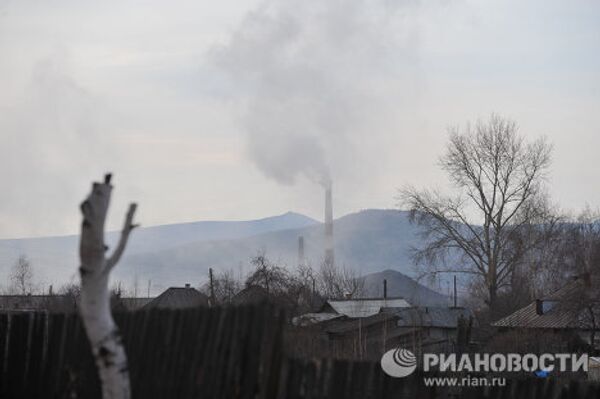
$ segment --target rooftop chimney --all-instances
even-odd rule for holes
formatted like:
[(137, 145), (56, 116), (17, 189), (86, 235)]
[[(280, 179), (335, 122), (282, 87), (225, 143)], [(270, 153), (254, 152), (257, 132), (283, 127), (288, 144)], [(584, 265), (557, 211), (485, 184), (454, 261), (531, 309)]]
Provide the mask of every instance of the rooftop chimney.
[(188, 283), (186, 283), (185, 286), (185, 288), (189, 288), (192, 286)]
[(334, 253), (333, 230), (333, 221), (332, 198), (332, 184), (328, 183), (325, 188), (325, 213), (324, 217), (325, 221), (325, 263), (330, 265), (334, 265)]
[(536, 314), (538, 315), (542, 315), (544, 314), (543, 309), (543, 301), (539, 299), (536, 299)]

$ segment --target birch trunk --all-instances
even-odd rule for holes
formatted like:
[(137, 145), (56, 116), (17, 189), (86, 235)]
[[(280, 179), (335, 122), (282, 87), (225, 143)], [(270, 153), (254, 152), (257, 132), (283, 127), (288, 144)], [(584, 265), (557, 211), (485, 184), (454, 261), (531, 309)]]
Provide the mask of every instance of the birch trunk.
[(107, 174), (103, 183), (94, 183), (90, 194), (81, 205), (81, 210), (83, 217), (80, 245), (80, 257), (81, 295), (79, 307), (85, 330), (89, 339), (101, 383), (103, 399), (130, 399), (130, 386), (128, 368), (126, 355), (120, 334), (112, 316), (110, 306), (110, 293), (108, 287), (109, 273), (119, 260), (125, 248), (130, 232), (134, 228), (133, 219), (136, 208), (135, 204), (130, 205), (118, 245), (111, 256), (106, 259), (105, 254), (107, 248), (104, 242), (104, 227), (112, 190), (111, 175)]

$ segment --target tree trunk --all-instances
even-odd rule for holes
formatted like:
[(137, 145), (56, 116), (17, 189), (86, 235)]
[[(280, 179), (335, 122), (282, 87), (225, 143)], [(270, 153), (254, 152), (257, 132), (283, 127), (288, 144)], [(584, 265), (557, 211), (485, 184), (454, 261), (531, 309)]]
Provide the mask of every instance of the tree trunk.
[(131, 203), (119, 243), (111, 257), (105, 258), (105, 252), (107, 248), (104, 243), (104, 226), (112, 189), (110, 183), (111, 175), (106, 175), (104, 183), (94, 183), (90, 194), (81, 206), (83, 217), (80, 245), (80, 252), (81, 264), (80, 270), (81, 282), (81, 294), (79, 308), (85, 329), (91, 345), (93, 354), (98, 371), (104, 399), (130, 399), (130, 386), (127, 359), (120, 334), (112, 316), (110, 306), (110, 293), (108, 287), (109, 273), (118, 261), (124, 250), (131, 230), (135, 227), (132, 223), (136, 205)]
[(491, 283), (489, 286), (489, 304), (488, 304), (490, 311), (490, 313), (493, 318), (496, 317), (497, 311), (497, 287), (495, 283)]

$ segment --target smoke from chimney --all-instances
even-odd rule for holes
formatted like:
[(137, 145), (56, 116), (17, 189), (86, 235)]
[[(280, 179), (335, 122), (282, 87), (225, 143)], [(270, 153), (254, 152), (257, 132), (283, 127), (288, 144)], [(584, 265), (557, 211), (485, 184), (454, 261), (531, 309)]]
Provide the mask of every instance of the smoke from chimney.
[(334, 265), (334, 252), (333, 229), (333, 220), (332, 197), (332, 183), (330, 182), (325, 185), (325, 213), (324, 217), (325, 223), (325, 263), (329, 265)]
[(340, 179), (364, 173), (366, 162), (357, 162), (357, 157), (370, 156), (363, 143), (366, 136), (371, 144), (380, 139), (387, 143), (388, 122), (397, 118), (399, 110), (413, 107), (417, 80), (413, 76), (415, 57), (414, 24), (407, 24), (406, 14), (421, 9), (406, 2), (395, 2), (387, 0), (362, 1), (284, 0), (265, 0), (259, 7), (248, 14), (225, 43), (214, 47), (211, 52), (212, 63), (232, 85), (226, 94), (231, 95), (240, 112), (240, 121), (247, 138), (246, 153), (264, 175), (282, 184), (291, 185), (301, 178), (316, 182), (334, 175)]

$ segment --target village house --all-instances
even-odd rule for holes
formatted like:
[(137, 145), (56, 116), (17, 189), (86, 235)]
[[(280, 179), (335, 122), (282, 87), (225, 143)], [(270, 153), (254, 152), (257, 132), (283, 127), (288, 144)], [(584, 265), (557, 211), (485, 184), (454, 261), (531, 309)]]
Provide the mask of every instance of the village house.
[(209, 297), (192, 287), (187, 283), (184, 287), (171, 287), (149, 302), (142, 307), (143, 310), (152, 309), (180, 309), (204, 306), (205, 307), (209, 305)]
[(533, 301), (528, 305), (497, 321), (491, 325), (497, 328), (500, 335), (510, 332), (555, 335), (558, 340), (570, 335), (578, 337), (584, 343), (598, 349), (600, 338), (600, 334), (597, 333), (600, 328), (600, 301), (598, 290), (600, 279), (586, 275), (572, 277), (562, 288), (551, 294)]
[(473, 314), (469, 309), (462, 307), (413, 307), (404, 309), (384, 308), (381, 312), (392, 314), (397, 317), (394, 329), (387, 335), (388, 347), (401, 347), (413, 350), (414, 353), (431, 352), (447, 353), (456, 351), (467, 345), (470, 337), (470, 331), (473, 324)]
[(293, 319), (293, 323), (313, 337), (306, 339), (305, 345), (315, 348), (315, 351), (326, 351), (336, 358), (378, 359), (385, 351), (398, 346), (409, 348), (417, 352), (426, 351), (447, 352), (456, 351), (460, 338), (462, 325), (462, 341), (468, 341), (467, 331), (472, 323), (472, 313), (467, 309), (460, 307), (413, 307), (404, 298), (366, 298), (364, 299), (330, 300), (317, 312), (304, 314)]
[[(133, 311), (145, 309), (171, 309), (186, 308), (200, 306), (208, 306), (208, 297), (186, 283), (185, 287), (171, 287), (155, 298), (147, 297), (121, 297), (115, 294), (111, 299), (113, 310), (117, 312), (128, 311)], [(63, 295), (49, 294), (44, 295), (0, 295), (0, 312), (38, 312), (61, 313), (71, 313), (78, 311), (78, 295), (74, 294)]]
[(52, 313), (68, 313), (76, 311), (77, 307), (77, 302), (75, 297), (71, 295), (56, 295), (51, 294), (47, 295), (0, 295), (0, 311), (4, 312), (11, 311), (25, 312), (40, 311), (44, 311)]

